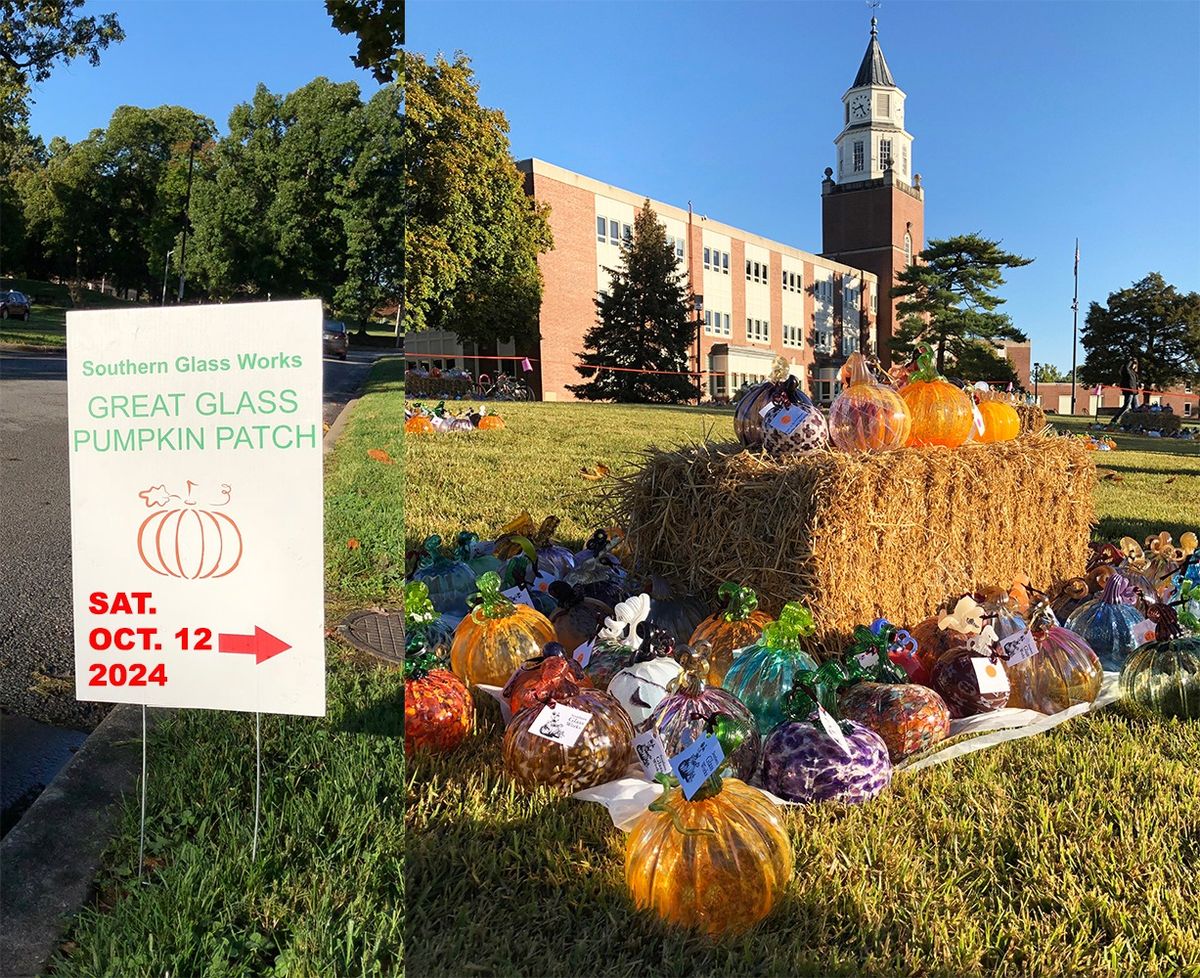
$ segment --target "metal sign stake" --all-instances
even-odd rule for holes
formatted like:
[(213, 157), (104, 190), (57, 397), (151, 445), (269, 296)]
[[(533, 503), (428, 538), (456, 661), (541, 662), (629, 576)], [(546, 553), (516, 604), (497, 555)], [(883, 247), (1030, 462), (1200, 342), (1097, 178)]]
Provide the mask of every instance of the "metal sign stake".
[(146, 707), (143, 703), (141, 707), (142, 734), (141, 781), (139, 841), (138, 870), (139, 881), (143, 874), (144, 859), (146, 811)]
[(256, 722), (256, 779), (255, 802), (254, 821), (252, 847), (252, 861), (256, 861), (261, 801), (261, 713), (255, 712)]

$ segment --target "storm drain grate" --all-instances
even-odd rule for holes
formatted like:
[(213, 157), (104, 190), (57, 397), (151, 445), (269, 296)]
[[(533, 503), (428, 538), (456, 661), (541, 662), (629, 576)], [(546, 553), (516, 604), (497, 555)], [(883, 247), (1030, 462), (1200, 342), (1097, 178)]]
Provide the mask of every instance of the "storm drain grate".
[(356, 648), (392, 663), (403, 663), (404, 645), (403, 612), (356, 611), (346, 617), (339, 627), (339, 632), (346, 641)]

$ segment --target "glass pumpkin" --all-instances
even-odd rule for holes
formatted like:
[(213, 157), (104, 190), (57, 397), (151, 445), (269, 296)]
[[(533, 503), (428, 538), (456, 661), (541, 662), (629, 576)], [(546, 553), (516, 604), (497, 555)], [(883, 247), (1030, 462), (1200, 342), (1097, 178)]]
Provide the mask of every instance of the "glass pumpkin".
[(1081, 606), (1091, 598), (1092, 592), (1088, 580), (1083, 577), (1076, 577), (1063, 582), (1053, 593), (1051, 608), (1058, 620), (1065, 621)]
[(460, 531), (456, 537), (455, 553), (459, 561), (467, 565), (473, 573), (477, 577), (489, 571), (499, 572), (503, 566), (501, 561), (492, 553), (484, 551), (477, 534), (466, 531)]
[(765, 434), (762, 412), (768, 405), (773, 404), (777, 393), (788, 376), (790, 365), (787, 360), (777, 356), (772, 366), (770, 379), (750, 387), (737, 401), (734, 417), (734, 433), (740, 443), (750, 450), (763, 448)]
[(435, 434), (435, 429), (430, 419), (426, 416), (422, 414), (415, 414), (404, 422), (404, 433), (412, 435)]
[(1015, 708), (1031, 709), (1046, 714), (1053, 714), (1078, 704), (1093, 702), (1099, 693), (1103, 677), (1101, 664), (1092, 648), (1078, 635), (1058, 625), (1046, 600), (1042, 599), (1031, 612), (1030, 632), (1039, 652), (1007, 668), (1011, 689), (1008, 705)]
[(978, 441), (985, 444), (1013, 440), (1020, 434), (1020, 421), (1018, 413), (1012, 405), (1000, 400), (983, 399), (977, 405), (983, 424), (983, 431), (976, 436)]
[[(559, 607), (548, 591), (550, 580), (540, 575), (535, 557), (522, 552), (508, 559), (500, 573), (502, 590), (508, 591), (514, 588), (524, 589), (529, 596), (536, 610), (548, 617)], [(526, 542), (532, 555), (532, 545)]]
[(1111, 574), (1102, 592), (1079, 606), (1065, 622), (1065, 627), (1080, 636), (1099, 658), (1102, 668), (1107, 671), (1120, 671), (1127, 657), (1139, 644), (1132, 631), (1134, 625), (1146, 619), (1136, 606), (1136, 594), (1126, 578), (1119, 574)]
[(453, 639), (455, 626), (446, 616), (437, 611), (430, 599), (427, 585), (420, 581), (407, 581), (404, 586), (404, 623), (406, 640), (415, 637), (420, 639), (419, 647), (427, 650), (442, 659), (448, 658)]
[(979, 658), (987, 659), (989, 673), (1006, 674), (1005, 663), (994, 653), (989, 655), (987, 647), (995, 642), (995, 634), (988, 627), (981, 634), (968, 637), (967, 644), (953, 647), (940, 658), (931, 671), (932, 686), (946, 704), (953, 720), (995, 711), (1010, 705), (1010, 689), (984, 692), (979, 689), (979, 678), (973, 660)]
[(767, 732), (783, 720), (783, 697), (794, 685), (799, 670), (815, 670), (818, 664), (801, 646), (801, 640), (815, 634), (815, 624), (810, 612), (799, 603), (790, 602), (782, 609), (779, 620), (766, 625), (760, 638), (733, 660), (722, 681), (722, 686), (736, 696), (755, 715), (760, 732)]
[(753, 588), (726, 581), (717, 590), (718, 602), (724, 608), (700, 622), (691, 635), (688, 644), (694, 648), (701, 642), (709, 643), (709, 673), (706, 681), (711, 685), (719, 687), (732, 662), (734, 650), (748, 646), (760, 638), (763, 630), (772, 620), (769, 615), (757, 609), (758, 599)]
[(651, 636), (634, 655), (633, 661), (615, 674), (607, 687), (607, 692), (619, 702), (629, 715), (637, 732), (644, 730), (654, 708), (680, 685), (684, 677), (683, 668), (674, 657), (674, 638), (660, 629), (652, 629)]
[(911, 637), (919, 644), (916, 655), (923, 667), (922, 671), (911, 675), (912, 681), (933, 686), (933, 671), (937, 664), (953, 650), (971, 646), (974, 636), (979, 635), (983, 628), (985, 611), (970, 595), (964, 595), (957, 602), (953, 610), (943, 611), (920, 622), (911, 629)]
[(576, 691), (556, 699), (557, 703), (591, 714), (591, 718), (581, 732), (574, 745), (569, 748), (535, 733), (533, 727), (545, 704), (539, 703), (515, 715), (506, 730), (503, 741), (503, 758), (506, 771), (519, 784), (527, 788), (545, 786), (568, 794), (621, 777), (633, 759), (634, 730), (627, 714), (613, 698), (597, 690), (576, 687)]
[(702, 641), (680, 655), (684, 676), (681, 686), (657, 703), (644, 728), (657, 731), (668, 757), (674, 757), (711, 729), (720, 717), (724, 723), (735, 725), (740, 735), (739, 742), (726, 759), (732, 772), (739, 778), (748, 779), (754, 775), (758, 762), (761, 739), (754, 716), (739, 699), (726, 690), (709, 684), (711, 649)]
[(1200, 636), (1183, 634), (1174, 609), (1166, 604), (1152, 608), (1151, 617), (1156, 623), (1156, 638), (1132, 652), (1120, 673), (1119, 687), (1125, 699), (1137, 709), (1164, 717), (1185, 720), (1200, 720)]
[[(773, 456), (824, 448), (829, 446), (828, 426), (824, 416), (804, 391), (799, 388), (795, 376), (787, 378), (773, 400), (775, 407), (763, 420), (763, 449)], [(776, 425), (782, 424), (788, 427), (798, 413), (803, 413), (803, 419), (789, 431)]]
[(505, 423), (498, 415), (484, 415), (480, 418), (476, 427), (481, 430), (500, 430), (505, 428)]
[(559, 643), (553, 642), (546, 646), (542, 655), (527, 660), (512, 674), (501, 693), (508, 705), (512, 716), (529, 707), (565, 697), (580, 689), (592, 688), (593, 684), (576, 661), (568, 656), (565, 647)]
[(650, 596), (649, 622), (673, 636), (680, 643), (685, 643), (699, 624), (711, 611), (700, 598), (685, 594), (679, 586), (657, 575), (651, 575), (646, 589)]
[(440, 535), (431, 535), (425, 539), (422, 545), (417, 567), (412, 574), (412, 579), (424, 583), (428, 587), (430, 599), (436, 609), (442, 613), (458, 618), (467, 613), (467, 599), (474, 589), (475, 576), (470, 567), (458, 560), (446, 557), (442, 552)]
[(404, 690), (404, 739), (406, 753), (418, 750), (442, 752), (454, 749), (471, 733), (474, 719), (474, 703), (468, 688), (458, 676), (436, 666), (437, 658), (432, 652), (414, 653), (406, 650)]
[(613, 613), (613, 608), (597, 600), (586, 597), (570, 585), (562, 581), (555, 581), (549, 585), (548, 593), (559, 605), (549, 617), (559, 641), (570, 653), (597, 635), (605, 619)]
[(1000, 640), (1008, 638), (1026, 628), (1026, 621), (1017, 611), (1016, 600), (1009, 594), (997, 589), (986, 594), (981, 604), (992, 628)]
[(882, 384), (874, 379), (862, 354), (855, 352), (850, 355), (846, 366), (849, 373), (849, 383), (834, 401), (829, 410), (829, 433), (831, 442), (841, 450), (849, 452), (882, 451), (901, 447), (907, 443), (911, 425), (911, 418), (907, 405), (893, 388)]
[(636, 821), (625, 842), (625, 878), (635, 907), (652, 911), (670, 924), (702, 931), (714, 937), (746, 930), (767, 916), (789, 883), (794, 869), (794, 856), (783, 813), (764, 793), (735, 778), (724, 778), (715, 791), (704, 786), (689, 802), (678, 787), (671, 788)]
[(919, 368), (900, 391), (912, 418), (912, 426), (907, 444), (920, 447), (931, 446), (959, 447), (966, 441), (975, 420), (971, 398), (962, 390), (945, 379), (935, 369), (933, 356), (928, 347), (923, 347), (918, 360)]
[(544, 615), (527, 605), (515, 604), (499, 593), (500, 579), (494, 572), (487, 572), (478, 581), (478, 593), (473, 596), (474, 608), (458, 625), (451, 649), (451, 670), (470, 685), (488, 685), (503, 686), (522, 663), (540, 654), (546, 645), (556, 640), (554, 627)]
[(594, 642), (590, 657), (585, 664), (585, 671), (597, 687), (606, 689), (617, 672), (631, 664), (650, 628), (646, 622), (649, 612), (650, 598), (642, 593), (622, 601), (615, 608), (612, 617), (606, 619)]

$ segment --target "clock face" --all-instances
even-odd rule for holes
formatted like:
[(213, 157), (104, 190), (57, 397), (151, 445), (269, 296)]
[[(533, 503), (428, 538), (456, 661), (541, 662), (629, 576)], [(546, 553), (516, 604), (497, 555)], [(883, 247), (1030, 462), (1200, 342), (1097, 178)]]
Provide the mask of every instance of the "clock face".
[(868, 115), (869, 109), (869, 102), (867, 96), (858, 96), (851, 102), (851, 116), (856, 119), (863, 119)]

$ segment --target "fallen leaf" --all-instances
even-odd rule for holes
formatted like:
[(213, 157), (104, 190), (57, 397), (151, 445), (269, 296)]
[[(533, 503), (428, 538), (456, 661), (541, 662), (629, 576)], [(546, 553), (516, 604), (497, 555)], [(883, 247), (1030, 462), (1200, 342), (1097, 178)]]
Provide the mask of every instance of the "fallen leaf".
[(395, 464), (394, 461), (387, 452), (379, 449), (369, 449), (366, 454), (371, 458), (384, 464)]
[(1173, 476), (1166, 479), (1164, 484), (1169, 484), (1173, 483), (1176, 479), (1177, 478)]
[(580, 477), (590, 481), (595, 481), (603, 478), (603, 475), (585, 468), (580, 470)]
[(598, 463), (596, 469), (600, 476), (606, 476), (610, 474), (610, 469), (606, 465), (602, 463)]
[(347, 545), (348, 549), (353, 550), (359, 549), (360, 545), (360, 541), (356, 538), (349, 538), (347, 541)]

